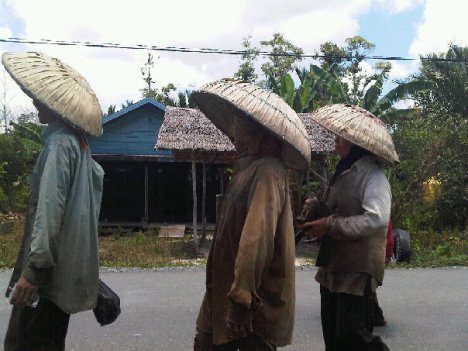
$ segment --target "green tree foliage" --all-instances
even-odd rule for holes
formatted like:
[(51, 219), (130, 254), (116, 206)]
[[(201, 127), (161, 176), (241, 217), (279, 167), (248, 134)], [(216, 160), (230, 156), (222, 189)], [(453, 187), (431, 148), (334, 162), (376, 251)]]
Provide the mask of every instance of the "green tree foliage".
[(281, 33), (274, 33), (272, 40), (260, 41), (261, 45), (267, 47), (274, 56), (269, 56), (269, 61), (261, 65), (261, 69), (267, 79), (265, 83), (267, 88), (272, 88), (273, 82), (277, 85), (281, 85), (281, 77), (295, 69), (295, 64), (302, 60), (303, 49), (295, 46), (286, 39), (284, 37)]
[(251, 45), (251, 35), (247, 36), (249, 37), (244, 38), (242, 42), (242, 46), (244, 49), (244, 53), (242, 54), (240, 59), (241, 63), (239, 67), (237, 72), (234, 74), (234, 78), (237, 79), (250, 82), (255, 82), (259, 76), (255, 72), (255, 63), (258, 56), (259, 50)]
[(330, 42), (326, 42), (320, 46), (320, 50), (317, 54), (321, 56), (319, 60), (322, 68), (341, 81), (343, 89), (348, 97), (349, 103), (357, 105), (364, 100), (364, 96), (367, 90), (374, 85), (379, 83), (378, 79), (380, 74), (380, 79), (384, 82), (388, 77), (388, 73), (391, 68), (390, 64), (386, 63), (377, 64), (374, 68), (376, 73), (370, 75), (363, 71), (362, 63), (367, 55), (373, 51), (375, 45), (364, 38), (360, 36), (354, 36), (346, 39), (346, 46), (340, 48), (337, 44)]
[[(468, 116), (468, 83), (467, 79), (468, 75), (468, 47), (462, 47), (452, 44), (446, 53), (430, 55), (422, 59), (422, 65), (420, 74), (415, 77), (419, 80), (423, 79), (431, 81), (435, 84), (435, 88), (432, 92), (431, 96), (428, 97), (430, 102), (436, 103), (437, 109), (441, 109), (446, 112), (459, 114), (464, 116)], [(429, 109), (434, 105), (425, 103)]]
[(301, 95), (301, 105), (303, 108), (301, 112), (310, 112), (324, 105), (338, 103), (349, 103), (349, 99), (346, 93), (344, 85), (339, 78), (333, 65), (326, 69), (316, 65), (311, 65), (309, 70), (304, 69), (300, 72), (297, 68), (296, 71), (302, 85), (299, 88)]
[(151, 74), (151, 70), (153, 69), (154, 65), (154, 59), (152, 53), (148, 53), (147, 59), (144, 65), (141, 69), (141, 76), (146, 85), (146, 87), (142, 89), (143, 97), (149, 97), (147, 96), (153, 93), (152, 84), (155, 83)]
[(326, 42), (320, 45), (320, 51), (315, 54), (322, 56), (319, 58), (320, 65), (323, 69), (335, 74), (341, 77), (344, 75), (344, 71), (343, 62), (346, 62), (348, 53), (344, 48), (340, 48), (336, 43), (330, 42)]
[(111, 105), (108, 107), (107, 114), (108, 115), (110, 115), (115, 113), (116, 111), (116, 105)]
[[(440, 229), (457, 227), (465, 230), (468, 216), (467, 211), (468, 166), (466, 154), (468, 147), (468, 48), (452, 45), (445, 54), (433, 54), (422, 60), (421, 72), (413, 77), (413, 82), (429, 81), (433, 84), (430, 90), (420, 92), (414, 96), (419, 111), (410, 119), (399, 119), (395, 129), (395, 137), (403, 161), (397, 168), (396, 181), (392, 184), (399, 191), (401, 218), (410, 221), (416, 221), (415, 226), (436, 228)], [(432, 179), (438, 183), (433, 199), (424, 199), (424, 183)], [(455, 61), (441, 61), (437, 59), (446, 59)]]
[(30, 121), (31, 115), (22, 115), (17, 122), (10, 122), (9, 132), (0, 134), (0, 207), (3, 211), (20, 209), (24, 207), (26, 200), (29, 185), (28, 180), (29, 176), (32, 171), (37, 154), (41, 147), (40, 138), (40, 134), (42, 127)]
[(180, 107), (185, 108), (194, 108), (197, 106), (196, 105), (192, 97), (192, 91), (188, 90), (184, 90), (186, 91), (179, 91), (178, 94), (178, 101), (177, 105)]
[(133, 103), (133, 101), (131, 100), (126, 100), (124, 104), (123, 102), (121, 105), (121, 109), (127, 108), (128, 107), (132, 105)]
[(316, 65), (311, 65), (309, 69), (302, 69), (296, 68), (295, 72), (299, 78), (299, 84), (296, 85), (292, 76), (288, 73), (282, 76), (279, 86), (271, 76), (270, 81), (271, 90), (280, 96), (297, 112), (310, 112), (318, 108), (327, 104), (340, 103), (348, 103), (349, 100), (341, 82), (336, 75)]

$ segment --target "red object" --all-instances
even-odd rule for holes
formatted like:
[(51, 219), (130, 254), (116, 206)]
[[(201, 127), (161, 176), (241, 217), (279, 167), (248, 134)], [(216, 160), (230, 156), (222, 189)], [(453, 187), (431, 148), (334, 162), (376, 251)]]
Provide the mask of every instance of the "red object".
[(393, 254), (394, 242), (392, 231), (392, 224), (391, 219), (389, 222), (387, 234), (386, 251), (386, 258), (389, 259), (391, 258)]

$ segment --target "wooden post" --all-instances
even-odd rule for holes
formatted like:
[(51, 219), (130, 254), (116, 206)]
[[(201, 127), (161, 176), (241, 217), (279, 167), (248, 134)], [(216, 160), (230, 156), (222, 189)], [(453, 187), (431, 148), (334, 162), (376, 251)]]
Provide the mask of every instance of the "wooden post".
[(144, 179), (145, 184), (144, 188), (145, 194), (145, 202), (144, 217), (144, 221), (145, 225), (148, 225), (149, 221), (148, 204), (149, 191), (149, 187), (148, 182), (149, 184), (149, 178), (148, 163), (145, 163), (145, 181)]
[(206, 239), (206, 171), (207, 173), (206, 166), (206, 153), (204, 153), (202, 168), (202, 176), (203, 180), (202, 191), (202, 241)]
[(195, 253), (198, 254), (199, 244), (198, 246), (197, 224), (197, 198), (196, 177), (196, 170), (195, 151), (191, 151), (192, 161), (192, 176), (193, 198), (193, 239), (194, 243)]

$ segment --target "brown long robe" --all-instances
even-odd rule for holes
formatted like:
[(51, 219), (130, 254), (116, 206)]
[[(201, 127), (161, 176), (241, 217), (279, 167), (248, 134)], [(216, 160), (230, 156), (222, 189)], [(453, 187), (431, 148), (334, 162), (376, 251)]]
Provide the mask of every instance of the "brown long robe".
[(262, 307), (253, 314), (253, 333), (258, 335), (278, 346), (283, 346), (291, 343), (294, 323), (295, 303), (295, 251), (294, 238), (287, 172), (284, 166), (277, 158), (265, 157), (260, 159), (241, 159), (238, 163), (238, 168), (220, 204), (213, 242), (207, 264), (206, 291), (197, 321), (198, 332), (212, 333), (214, 345), (224, 344), (233, 340), (229, 338), (226, 323), (226, 317), (231, 298), (234, 302), (250, 307), (252, 293), (256, 294), (262, 301)]

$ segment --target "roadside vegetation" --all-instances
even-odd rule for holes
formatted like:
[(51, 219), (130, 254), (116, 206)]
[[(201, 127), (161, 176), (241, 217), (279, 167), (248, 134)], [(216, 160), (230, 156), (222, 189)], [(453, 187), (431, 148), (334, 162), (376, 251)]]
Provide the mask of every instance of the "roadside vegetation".
[(204, 265), (205, 261), (202, 256), (197, 258), (192, 241), (192, 237), (187, 235), (182, 238), (161, 238), (157, 236), (157, 232), (151, 231), (144, 233), (140, 231), (131, 236), (121, 236), (118, 232), (112, 235), (100, 238), (100, 266), (135, 267), (140, 267), (147, 268), (169, 266), (183, 266)]
[[(100, 237), (100, 265), (107, 267), (136, 267), (145, 268), (197, 266), (204, 266), (211, 243), (211, 233), (208, 233), (207, 238), (203, 243), (197, 257), (193, 245), (193, 239), (191, 233), (187, 233), (183, 238), (159, 238), (156, 231), (137, 232), (132, 235), (123, 235), (117, 231), (113, 234)], [(412, 256), (410, 262), (391, 262), (387, 268), (433, 267), (452, 266), (468, 266), (468, 236), (464, 233), (453, 231), (445, 231), (441, 233), (428, 231), (423, 231), (412, 234), (411, 243)], [(24, 222), (21, 218), (17, 218), (11, 230), (0, 235), (0, 268), (13, 268), (21, 242)], [(317, 256), (319, 244), (311, 242), (301, 242), (296, 249), (296, 255), (301, 265), (314, 265)]]
[[(114, 267), (136, 267), (147, 268), (171, 266), (191, 266), (204, 265), (206, 262), (204, 255), (196, 256), (193, 245), (191, 235), (186, 235), (182, 238), (159, 238), (156, 231), (142, 232), (137, 232), (132, 235), (122, 235), (117, 231), (113, 234), (100, 237), (100, 265)], [(0, 268), (13, 268), (15, 263), (17, 254), (21, 244), (24, 222), (24, 218), (16, 218), (15, 222), (10, 230), (0, 234)], [(209, 241), (205, 245), (209, 245)]]

